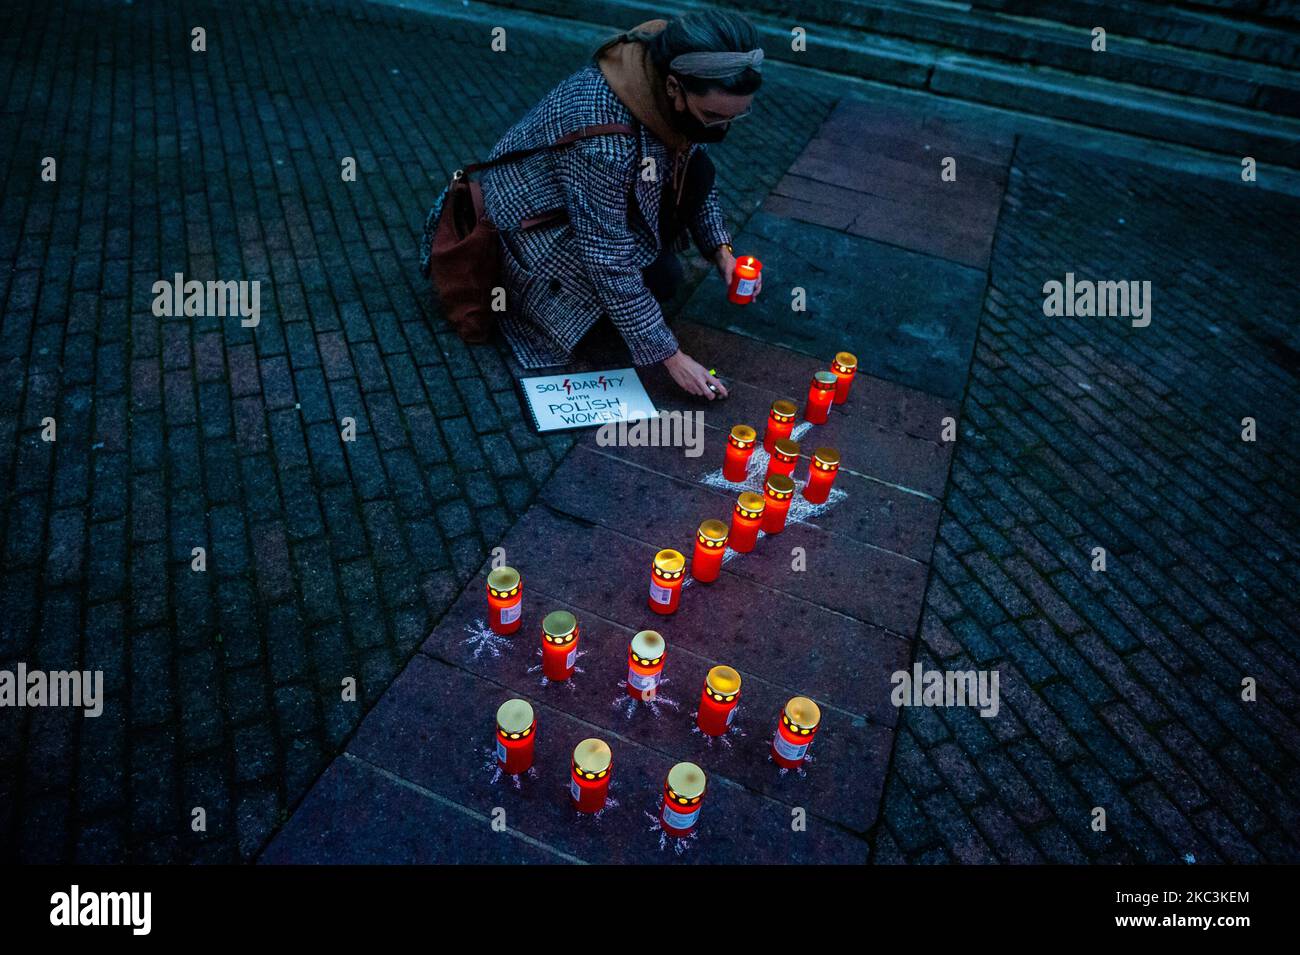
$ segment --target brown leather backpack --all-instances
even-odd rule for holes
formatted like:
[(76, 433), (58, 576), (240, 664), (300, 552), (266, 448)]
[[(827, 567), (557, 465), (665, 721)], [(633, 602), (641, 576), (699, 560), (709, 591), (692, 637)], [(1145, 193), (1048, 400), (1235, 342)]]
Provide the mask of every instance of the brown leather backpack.
[[(427, 217), (422, 247), (426, 251), (421, 273), (432, 279), (448, 321), (464, 341), (474, 343), (488, 340), (494, 327), (495, 314), (490, 307), (491, 290), (500, 284), (500, 250), (496, 227), (486, 215), (481, 186), (468, 177), (472, 174), (590, 137), (612, 134), (636, 135), (630, 125), (611, 123), (588, 126), (543, 145), (510, 151), (490, 160), (471, 164), (455, 172), (440, 208), (436, 205)], [(566, 215), (562, 208), (523, 221), (518, 225), (521, 229), (563, 221)]]

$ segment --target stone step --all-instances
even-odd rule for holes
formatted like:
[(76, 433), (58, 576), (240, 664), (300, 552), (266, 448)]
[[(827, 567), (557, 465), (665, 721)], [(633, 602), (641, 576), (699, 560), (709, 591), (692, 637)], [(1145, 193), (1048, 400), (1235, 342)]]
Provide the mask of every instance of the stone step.
[[(1300, 142), (1300, 119), (1260, 112), (1240, 105), (1036, 65), (954, 53), (950, 47), (829, 25), (816, 28), (805, 52), (791, 51), (789, 18), (748, 11), (771, 59), (904, 87), (919, 89), (969, 102), (992, 105), (1033, 116), (1046, 116), (1228, 155), (1247, 156), (1289, 168), (1300, 166), (1296, 147)], [(631, 0), (595, 0), (584, 5), (582, 16), (619, 30), (668, 13), (707, 8), (707, 4), (678, 0), (667, 8)], [(1266, 70), (1274, 85), (1255, 91), (1276, 109), (1294, 109), (1294, 86), (1278, 85), (1291, 76)], [(550, 15), (572, 17), (573, 5), (565, 0), (503, 0), (499, 5)], [(1219, 95), (1252, 98), (1226, 74), (1219, 87)], [(1153, 77), (1176, 74), (1148, 64), (1147, 73)], [(1104, 54), (1092, 54), (1085, 41), (1081, 47), (1090, 57)]]
[(1295, 67), (1300, 66), (1300, 32), (1296, 25), (1295, 3), (1287, 4), (1293, 11), (1289, 17), (1261, 20), (1244, 17), (1229, 10), (1194, 9), (1146, 0), (972, 0), (971, 6), (981, 13), (994, 12), (1038, 18), (1087, 28), (1102, 25), (1124, 35), (1264, 63)]
[[(1041, 65), (1076, 73), (1294, 116), (1300, 115), (1300, 74), (1290, 70), (1130, 35), (1113, 27), (1105, 16), (1085, 25), (1006, 15), (986, 10), (972, 10), (930, 0), (811, 0), (800, 5), (796, 23), (821, 23), (884, 37), (935, 45), (939, 48), (1016, 63)], [(789, 19), (783, 0), (756, 0), (742, 4), (737, 0), (722, 0), (722, 4), (746, 11)], [(1091, 50), (1091, 28), (1098, 25), (1108, 29), (1106, 53)]]

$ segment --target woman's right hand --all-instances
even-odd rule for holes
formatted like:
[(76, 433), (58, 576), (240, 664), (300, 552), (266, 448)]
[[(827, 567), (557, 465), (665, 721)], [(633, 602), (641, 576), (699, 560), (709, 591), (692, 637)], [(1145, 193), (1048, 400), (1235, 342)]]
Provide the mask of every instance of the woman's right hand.
[(718, 397), (727, 397), (727, 390), (721, 381), (709, 374), (708, 370), (680, 350), (665, 360), (663, 364), (675, 382), (686, 392), (712, 400)]

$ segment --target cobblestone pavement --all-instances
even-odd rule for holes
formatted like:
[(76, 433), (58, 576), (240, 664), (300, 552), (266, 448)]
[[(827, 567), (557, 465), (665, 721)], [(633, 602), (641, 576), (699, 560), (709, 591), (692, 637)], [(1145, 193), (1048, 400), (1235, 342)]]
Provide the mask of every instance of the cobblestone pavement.
[[(4, 188), (0, 217), (0, 369), (0, 477), (4, 581), (0, 595), (0, 668), (103, 669), (109, 702), (97, 720), (66, 710), (6, 710), (0, 722), (0, 846), (23, 861), (228, 861), (253, 856), (341, 745), (571, 446), (571, 437), (538, 438), (524, 423), (498, 348), (466, 348), (429, 312), (414, 260), (424, 212), (453, 168), (486, 153), (499, 134), (552, 84), (579, 66), (591, 46), (581, 28), (502, 12), (497, 20), (434, 18), (379, 5), (256, 1), (252, 3), (6, 3), (0, 59)], [(775, 74), (766, 89), (762, 114), (717, 151), (724, 205), (739, 225), (780, 177), (834, 102), (825, 79), (799, 91)], [(188, 278), (262, 281), (260, 325), (245, 330), (236, 319), (153, 317), (151, 284), (178, 271)], [(507, 54), (490, 51), (492, 24), (508, 25)], [(341, 680), (356, 677), (360, 701), (342, 702)], [(57, 181), (40, 180), (42, 157), (57, 159)], [(339, 440), (343, 417), (356, 419), (356, 443)], [(207, 548), (207, 571), (191, 571), (193, 547)], [(192, 808), (206, 809), (207, 832), (191, 831)], [(193, 27), (206, 29), (206, 53), (190, 50)], [(340, 177), (345, 156), (357, 159), (356, 182)], [(44, 418), (56, 419), (56, 442), (40, 439)]]
[[(875, 862), (1300, 862), (1300, 647), (1296, 627), (1300, 578), (1297, 488), (1300, 390), (1295, 310), (1300, 290), (1292, 260), (1300, 235), (1300, 204), (1235, 181), (1215, 182), (1022, 139), (1013, 161), (926, 603), (918, 660), (927, 668), (999, 668), (1003, 710), (986, 721), (963, 709), (909, 709), (902, 720), (873, 853)], [(1069, 271), (1081, 278), (1152, 281), (1152, 324), (1136, 329), (1124, 318), (1046, 318), (1042, 284)], [(1106, 549), (1106, 572), (1091, 570), (1095, 546)], [(1257, 441), (1241, 439), (1246, 416), (1257, 420)], [(1091, 828), (1094, 806), (1106, 809), (1106, 831)], [(1256, 680), (1258, 699), (1244, 703), (1242, 680)]]

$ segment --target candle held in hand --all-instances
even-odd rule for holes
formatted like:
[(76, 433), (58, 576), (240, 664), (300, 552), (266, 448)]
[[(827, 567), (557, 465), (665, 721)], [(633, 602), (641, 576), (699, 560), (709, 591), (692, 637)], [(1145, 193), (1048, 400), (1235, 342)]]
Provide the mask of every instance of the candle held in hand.
[(728, 539), (728, 527), (721, 521), (711, 519), (703, 521), (698, 529), (696, 541), (691, 567), (692, 576), (699, 582), (710, 583), (718, 578)]
[(837, 383), (837, 377), (830, 371), (819, 371), (814, 374), (810, 387), (804, 416), (807, 421), (816, 424), (825, 424), (828, 419), (828, 412), (834, 400)]
[(735, 483), (743, 483), (747, 477), (747, 466), (756, 445), (756, 430), (749, 426), (741, 424), (733, 426), (729, 435), (724, 460), (723, 475), (726, 480)]
[(840, 455), (834, 448), (817, 448), (811, 463), (808, 480), (803, 490), (803, 497), (811, 503), (819, 504), (826, 501), (840, 465)]
[(522, 595), (521, 577), (514, 568), (504, 566), (495, 569), (489, 573), (487, 580), (488, 618), (491, 630), (497, 634), (508, 635), (517, 631), (521, 625)]
[(751, 256), (745, 256), (735, 260), (731, 281), (728, 292), (728, 300), (735, 304), (744, 305), (752, 301), (756, 293), (758, 278), (762, 270), (762, 262)]

